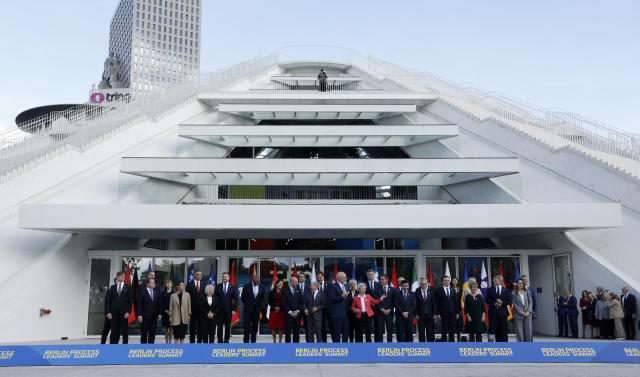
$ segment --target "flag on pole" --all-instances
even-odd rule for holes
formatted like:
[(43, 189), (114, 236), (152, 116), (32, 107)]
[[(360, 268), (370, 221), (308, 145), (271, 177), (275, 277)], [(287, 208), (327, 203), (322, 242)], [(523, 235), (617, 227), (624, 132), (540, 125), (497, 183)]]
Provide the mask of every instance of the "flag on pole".
[(520, 279), (520, 273), (518, 264), (516, 262), (515, 266), (515, 270), (513, 282), (513, 288), (511, 289), (515, 290), (517, 286), (517, 280)]
[(292, 277), (296, 277), (296, 279), (298, 275), (297, 271), (297, 267), (295, 262), (294, 260), (293, 267), (293, 272)]
[(352, 264), (351, 278), (352, 280), (356, 280), (356, 275), (355, 264)]
[(173, 261), (172, 261), (169, 274), (169, 280), (173, 283), (173, 287), (177, 286), (176, 285), (175, 279), (174, 268)]
[[(131, 270), (129, 264), (127, 264), (127, 267), (125, 275), (125, 284), (129, 284), (132, 288), (132, 302), (131, 307), (130, 314), (128, 318), (128, 325), (130, 325), (135, 322), (136, 318), (135, 311), (135, 303), (136, 289), (133, 289), (131, 277), (132, 268)], [(133, 278), (136, 280), (137, 276)]]
[(446, 261), (444, 276), (447, 276), (451, 278), (452, 277), (450, 271), (448, 261)]
[[(505, 288), (506, 288), (506, 282), (503, 270), (502, 260), (499, 263), (499, 273), (502, 278), (502, 287)], [(513, 319), (513, 314), (512, 309), (510, 305), (507, 305), (507, 309), (509, 314), (507, 320), (509, 321)]]
[(311, 283), (316, 282), (317, 282), (316, 276), (315, 263), (316, 262), (312, 262), (311, 281)]
[(272, 278), (271, 289), (273, 289), (275, 283), (278, 279), (277, 266), (276, 262), (274, 260), (274, 265), (273, 269)]
[(463, 320), (463, 326), (466, 325), (466, 316), (464, 303), (464, 299), (466, 295), (466, 290), (469, 289), (469, 281), (468, 270), (467, 261), (465, 258), (464, 270), (463, 281), (461, 299), (461, 304)]
[(415, 263), (414, 263), (412, 279), (411, 291), (414, 292), (418, 289), (420, 285), (418, 279), (416, 267)]
[(333, 280), (334, 283), (337, 282), (337, 273), (338, 275), (337, 261), (334, 262)]
[(435, 287), (433, 275), (432, 270), (431, 262), (429, 262), (428, 271), (428, 280), (429, 284), (431, 287)]
[(215, 285), (217, 281), (214, 270), (213, 263), (211, 263), (210, 268), (210, 272), (208, 282), (208, 284)]
[(194, 279), (193, 274), (194, 276), (194, 263), (192, 263), (189, 265), (188, 276), (188, 282), (192, 282)]
[(147, 273), (151, 272), (152, 271), (151, 266), (151, 262), (150, 264), (149, 262), (148, 267)]
[(399, 288), (398, 285), (397, 274), (396, 270), (396, 266), (395, 261), (394, 261), (392, 269), (391, 282), (392, 286), (395, 288)]
[[(411, 292), (415, 292), (419, 287), (420, 285), (418, 281), (418, 279), (416, 267), (415, 263), (414, 263), (412, 279)], [(418, 317), (414, 316), (413, 321), (413, 325), (416, 325), (417, 323), (417, 318)]]
[[(132, 294), (131, 306), (131, 310), (129, 313), (129, 318), (127, 321), (128, 324), (132, 324), (136, 319), (136, 309), (135, 304), (136, 300), (133, 299), (133, 295)], [(129, 267), (129, 263), (127, 263), (127, 269), (125, 273), (124, 274), (124, 283), (127, 284), (131, 285), (131, 270)], [(137, 291), (133, 290), (133, 294), (137, 293), (135, 292)]]
[[(238, 323), (240, 318), (239, 313), (239, 303), (236, 303), (235, 313), (232, 317), (231, 321), (231, 325)], [(237, 287), (236, 283), (235, 268), (235, 264), (233, 261), (232, 264), (230, 279), (230, 282), (232, 285)]]
[(481, 270), (481, 276), (480, 289), (483, 296), (483, 299), (485, 299), (485, 313), (487, 313), (485, 316), (485, 324), (488, 328), (489, 325), (488, 306), (486, 303), (486, 295), (489, 288), (488, 281), (488, 277), (485, 266), (484, 260), (483, 259)]
[(379, 273), (377, 265), (377, 260), (376, 262), (374, 258), (374, 275), (375, 273), (374, 281), (379, 282)]

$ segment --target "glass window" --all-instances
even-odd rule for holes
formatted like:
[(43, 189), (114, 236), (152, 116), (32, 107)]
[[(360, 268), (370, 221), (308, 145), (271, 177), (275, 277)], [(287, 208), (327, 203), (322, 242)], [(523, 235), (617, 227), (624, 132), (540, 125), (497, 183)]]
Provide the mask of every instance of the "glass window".
[(202, 281), (208, 284), (210, 277), (211, 268), (213, 265), (214, 277), (217, 279), (212, 283), (217, 284), (217, 280), (221, 280), (221, 276), (218, 276), (218, 257), (205, 257), (203, 258), (188, 258), (188, 266), (191, 266), (192, 262), (194, 265), (194, 270), (199, 269), (203, 274)]
[(334, 270), (337, 270), (337, 272), (345, 272), (347, 276), (347, 281), (352, 279), (353, 266), (353, 257), (324, 257), (324, 271), (325, 280), (330, 283), (334, 282), (335, 276)]
[(174, 289), (177, 281), (185, 281), (185, 258), (161, 258), (157, 257), (155, 260), (155, 268), (157, 284), (162, 290), (164, 289), (166, 280), (172, 280)]
[[(519, 257), (505, 256), (501, 256), (497, 257), (490, 257), (491, 265), (491, 273), (494, 275), (500, 275), (500, 265), (502, 265), (502, 269), (504, 277), (504, 283), (507, 288), (513, 289), (514, 285), (515, 269), (516, 265), (519, 261)], [(490, 278), (491, 282), (493, 280)]]
[(101, 259), (93, 258), (91, 260), (90, 271), (89, 304), (87, 330), (87, 335), (100, 335), (105, 321), (105, 303), (106, 293), (113, 282), (110, 271), (111, 267), (111, 260), (107, 259)]
[(434, 284), (436, 287), (441, 285), (442, 278), (445, 274), (446, 269), (448, 264), (451, 277), (457, 277), (457, 273), (455, 261), (455, 257), (430, 257), (426, 257), (426, 275), (428, 276), (430, 266), (432, 272)]
[[(229, 258), (228, 262), (229, 268), (229, 274), (231, 274), (232, 270), (235, 272), (235, 281), (238, 292), (238, 298), (243, 286), (250, 283), (251, 279), (251, 272), (254, 268), (257, 270), (258, 259), (253, 257), (248, 257), (246, 258)], [(240, 321), (232, 327), (232, 334), (242, 334), (244, 330), (243, 321), (243, 317), (241, 313), (239, 317)], [(243, 312), (243, 304), (241, 300), (239, 300), (239, 313)]]
[(403, 278), (412, 282), (415, 261), (415, 257), (386, 257), (386, 266), (390, 280), (392, 277), (392, 273), (395, 264), (396, 275), (399, 282)]
[(477, 282), (479, 287), (481, 287), (481, 274), (483, 262), (487, 277), (487, 287), (491, 285), (491, 280), (489, 276), (488, 263), (488, 257), (458, 257), (458, 268), (460, 281), (460, 285), (464, 284), (464, 279), (465, 263), (466, 261), (467, 275), (469, 278), (474, 277)]
[(286, 282), (288, 274), (289, 264), (289, 258), (266, 258), (262, 257), (264, 258), (260, 258), (260, 269), (261, 283), (265, 286), (267, 293), (271, 288), (272, 280), (274, 271), (274, 267), (275, 268), (277, 279), (281, 279)]
[(378, 272), (380, 274), (382, 274), (384, 259), (383, 257), (356, 257), (355, 260), (356, 275), (356, 279), (360, 282), (365, 282), (368, 280), (367, 275), (367, 270), (371, 269), (375, 270), (375, 266), (377, 266)]
[(134, 278), (137, 273), (138, 280), (139, 284), (146, 276), (148, 271), (153, 265), (153, 258), (149, 257), (123, 257), (121, 263), (121, 270), (126, 272), (127, 266), (128, 264), (130, 269), (130, 274), (131, 284), (134, 284)]
[(302, 272), (305, 273), (308, 282), (310, 283), (312, 267), (313, 263), (315, 263), (316, 274), (319, 270), (320, 264), (320, 257), (313, 258), (295, 257), (292, 258), (291, 267), (293, 272), (293, 263), (295, 262), (297, 272), (300, 273)]

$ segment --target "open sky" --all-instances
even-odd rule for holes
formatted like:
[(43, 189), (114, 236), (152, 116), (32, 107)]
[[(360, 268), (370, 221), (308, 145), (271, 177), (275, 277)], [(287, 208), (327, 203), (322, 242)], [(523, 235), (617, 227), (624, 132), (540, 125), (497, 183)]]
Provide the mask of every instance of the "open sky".
[[(302, 44), (323, 44), (350, 47), (363, 54), (377, 57), (414, 70), (433, 73), (453, 81), (507, 94), (545, 108), (553, 108), (578, 113), (616, 127), (640, 134), (640, 0), (616, 0), (455, 1), (299, 0), (203, 0), (201, 70), (206, 71), (221, 68), (262, 53), (268, 53), (281, 47)], [(14, 127), (14, 117), (25, 108), (55, 103), (77, 103), (86, 101), (91, 84), (99, 81), (108, 48), (109, 24), (118, 0), (30, 0), (3, 2), (0, 23), (0, 128)]]

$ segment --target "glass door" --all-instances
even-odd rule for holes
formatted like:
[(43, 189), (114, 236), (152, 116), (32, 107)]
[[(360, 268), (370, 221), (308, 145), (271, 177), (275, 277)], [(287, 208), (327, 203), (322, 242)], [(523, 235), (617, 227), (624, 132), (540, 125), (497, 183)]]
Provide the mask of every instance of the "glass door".
[(87, 331), (87, 335), (101, 335), (105, 319), (105, 303), (106, 293), (112, 283), (111, 270), (111, 259), (106, 258), (91, 258), (90, 265), (90, 276), (89, 301)]
[(566, 290), (572, 290), (572, 280), (571, 271), (570, 254), (562, 254), (560, 255), (553, 255), (553, 264), (554, 290), (560, 293), (560, 295), (564, 296)]

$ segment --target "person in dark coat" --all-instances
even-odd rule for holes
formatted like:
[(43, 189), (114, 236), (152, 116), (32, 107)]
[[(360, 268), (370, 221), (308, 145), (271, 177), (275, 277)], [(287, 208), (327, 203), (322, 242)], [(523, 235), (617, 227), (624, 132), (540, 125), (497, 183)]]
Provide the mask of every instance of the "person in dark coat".
[(346, 284), (347, 279), (345, 273), (341, 271), (336, 274), (337, 282), (336, 282), (328, 288), (329, 313), (332, 342), (348, 342), (348, 336), (349, 330), (347, 314), (347, 297), (350, 293), (347, 285)]
[(469, 342), (482, 342), (482, 335), (485, 330), (485, 320), (486, 310), (484, 300), (481, 292), (479, 292), (477, 282), (473, 281), (470, 286), (471, 292), (465, 296), (464, 300), (467, 319), (466, 327), (469, 334)]
[(218, 320), (217, 333), (218, 343), (229, 343), (230, 338), (231, 324), (232, 317), (236, 314), (236, 310), (238, 305), (238, 291), (236, 287), (229, 282), (230, 275), (227, 271), (222, 274), (222, 282), (217, 285), (215, 289), (215, 296), (218, 302)]
[(420, 287), (417, 288), (415, 292), (416, 306), (416, 316), (418, 327), (418, 336), (420, 342), (435, 342), (435, 334), (434, 321), (437, 317), (436, 299), (435, 294), (435, 288), (428, 286), (428, 278), (425, 276), (421, 276), (420, 281)]
[(124, 282), (124, 271), (117, 272), (117, 282), (110, 287), (109, 293), (107, 296), (108, 300), (107, 307), (108, 311), (107, 318), (111, 320), (111, 329), (110, 344), (118, 344), (122, 332), (123, 344), (128, 344), (128, 319), (130, 315), (132, 303), (133, 291), (131, 286)]
[[(105, 292), (104, 303), (104, 313), (105, 319), (101, 336), (101, 344), (106, 344), (106, 341), (108, 336), (110, 332), (111, 325), (111, 321), (107, 316), (110, 310), (108, 308), (109, 299), (108, 296), (110, 294), (110, 290), (108, 287)], [(117, 278), (114, 278), (113, 283), (116, 284), (117, 282)]]
[(215, 286), (212, 284), (207, 284), (204, 289), (204, 297), (201, 298), (199, 312), (202, 318), (199, 322), (200, 328), (198, 329), (198, 333), (202, 338), (202, 343), (214, 343), (215, 339), (215, 334), (217, 323), (217, 319), (218, 305), (216, 297), (214, 296), (215, 292)]
[(138, 317), (138, 321), (141, 325), (141, 344), (154, 344), (155, 340), (157, 321), (162, 320), (160, 298), (156, 290), (155, 278), (146, 278), (146, 287), (141, 290), (137, 298)]
[(194, 270), (193, 280), (188, 282), (186, 287), (186, 291), (190, 296), (192, 308), (191, 309), (192, 314), (190, 323), (189, 324), (189, 339), (190, 343), (195, 343), (197, 338), (197, 343), (202, 343), (202, 337), (198, 336), (198, 330), (200, 327), (200, 321), (202, 317), (200, 311), (201, 301), (205, 294), (204, 293), (205, 284), (201, 281), (202, 277), (202, 272), (199, 270)]
[(413, 320), (415, 315), (416, 301), (415, 293), (410, 291), (409, 281), (403, 280), (400, 284), (402, 289), (395, 293), (395, 297), (396, 333), (396, 338), (397, 342), (413, 342)]
[(355, 313), (351, 312), (351, 308), (353, 301), (358, 294), (357, 289), (357, 281), (353, 279), (348, 282), (349, 288), (349, 294), (346, 298), (347, 317), (348, 323), (348, 336), (349, 342), (355, 342), (356, 330), (356, 318)]
[(565, 299), (563, 303), (566, 309), (566, 314), (570, 330), (571, 330), (571, 337), (576, 338), (578, 337), (578, 315), (579, 315), (577, 298), (572, 294), (570, 290), (565, 291)]
[(496, 275), (493, 279), (493, 286), (487, 290), (486, 302), (489, 308), (489, 334), (495, 334), (495, 342), (508, 342), (507, 321), (509, 314), (507, 306), (511, 304), (511, 292), (506, 289), (503, 285), (503, 281), (502, 276)]
[(621, 302), (624, 313), (624, 317), (623, 324), (627, 341), (628, 340), (635, 340), (635, 332), (636, 332), (634, 324), (637, 312), (637, 305), (635, 296), (629, 292), (629, 287), (623, 287), (622, 290)]
[(327, 305), (323, 313), (324, 317), (322, 325), (322, 342), (327, 343), (327, 335), (331, 332), (330, 330), (329, 309), (328, 305), (329, 305), (328, 297), (329, 292), (330, 284), (324, 280), (324, 276), (322, 272), (317, 272), (316, 277), (318, 283), (318, 287), (319, 292), (323, 294), (327, 300)]
[(568, 337), (568, 329), (569, 329), (567, 316), (566, 303), (566, 299), (558, 292), (554, 292), (554, 296), (556, 303), (556, 308), (555, 308), (558, 319), (558, 327), (559, 331), (557, 335), (559, 337)]
[(322, 342), (322, 324), (324, 320), (324, 313), (327, 303), (326, 297), (323, 293), (319, 292), (319, 286), (317, 282), (312, 282), (310, 285), (310, 290), (304, 297), (304, 310), (306, 317), (309, 322), (308, 328), (311, 329), (307, 342), (314, 343), (314, 335), (315, 337), (315, 342)]
[(436, 301), (437, 317), (441, 322), (441, 336), (443, 341), (455, 342), (454, 338), (456, 322), (458, 320), (461, 305), (459, 296), (455, 289), (450, 285), (451, 279), (449, 276), (442, 276), (442, 285), (436, 292)]
[(380, 304), (376, 305), (374, 311), (378, 310), (380, 315), (374, 315), (374, 320), (379, 321), (378, 332), (376, 332), (374, 339), (375, 342), (383, 342), (384, 333), (386, 330), (387, 338), (387, 342), (391, 343), (393, 340), (393, 324), (395, 300), (395, 295), (397, 290), (390, 285), (389, 282), (388, 276), (384, 274), (380, 276), (380, 285), (378, 289), (378, 297), (386, 296)]
[(244, 343), (254, 343), (256, 342), (259, 325), (259, 321), (265, 294), (265, 289), (260, 283), (260, 276), (255, 274), (251, 283), (244, 286), (242, 291), (241, 298), (244, 305), (243, 309), (244, 321), (244, 335), (243, 339)]
[(165, 343), (169, 344), (173, 342), (173, 328), (169, 319), (169, 314), (170, 301), (171, 295), (176, 292), (173, 289), (173, 282), (170, 280), (165, 280), (165, 289), (161, 291), (160, 296), (160, 305), (162, 317), (162, 326), (165, 338)]
[(299, 343), (299, 335), (301, 320), (304, 310), (304, 306), (302, 293), (298, 287), (298, 279), (295, 277), (291, 277), (289, 287), (283, 289), (282, 298), (282, 309), (284, 313), (285, 321), (285, 342), (288, 343), (294, 342), (295, 343)]

